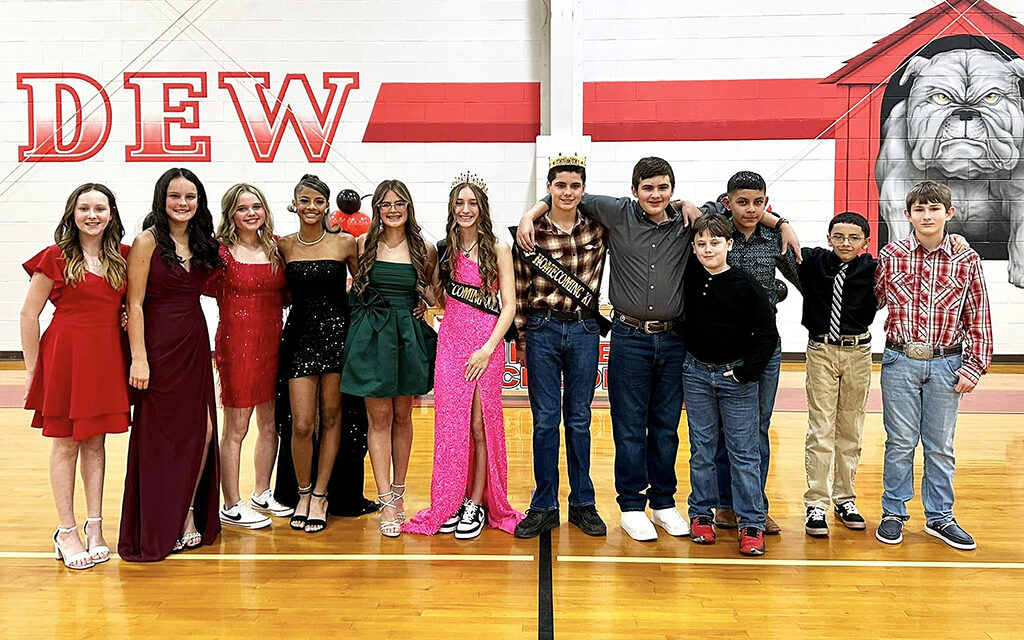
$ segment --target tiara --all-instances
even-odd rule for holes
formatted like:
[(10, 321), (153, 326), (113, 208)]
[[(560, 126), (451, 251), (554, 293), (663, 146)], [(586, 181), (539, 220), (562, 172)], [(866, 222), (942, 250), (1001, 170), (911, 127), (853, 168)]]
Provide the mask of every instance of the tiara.
[(477, 187), (486, 195), (488, 190), (486, 183), (478, 176), (474, 173), (467, 171), (465, 173), (459, 174), (451, 184), (452, 189), (463, 184), (471, 184)]
[(586, 167), (586, 158), (574, 154), (570, 156), (560, 155), (553, 158), (549, 158), (549, 169), (558, 166), (576, 166), (584, 168)]

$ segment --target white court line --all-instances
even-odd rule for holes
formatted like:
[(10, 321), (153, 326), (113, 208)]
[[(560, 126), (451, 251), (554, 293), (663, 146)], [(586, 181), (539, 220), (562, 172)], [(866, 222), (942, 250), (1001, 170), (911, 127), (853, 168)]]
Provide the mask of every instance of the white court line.
[[(498, 562), (532, 562), (536, 559), (531, 555), (479, 555), (457, 554), (247, 554), (201, 553), (193, 553), (174, 554), (167, 557), (168, 560), (208, 560), (231, 561), (346, 561), (350, 562), (367, 561), (465, 561)], [(0, 559), (54, 559), (53, 553), (39, 552), (0, 552)], [(110, 558), (119, 560), (118, 554), (112, 554)]]
[(837, 560), (742, 558), (699, 558), (643, 557), (589, 556), (557, 556), (557, 562), (589, 563), (660, 564), (697, 565), (735, 565), (739, 566), (758, 565), (807, 567), (918, 568), (990, 569), (1024, 569), (1024, 562), (975, 562), (903, 561)]

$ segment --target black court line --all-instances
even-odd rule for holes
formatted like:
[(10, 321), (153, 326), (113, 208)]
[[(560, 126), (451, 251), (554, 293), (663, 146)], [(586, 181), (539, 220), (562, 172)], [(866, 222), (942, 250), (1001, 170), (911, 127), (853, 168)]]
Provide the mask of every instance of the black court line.
[(550, 531), (545, 531), (540, 535), (539, 546), (538, 601), (538, 640), (554, 640), (553, 619), (552, 565), (551, 536)]

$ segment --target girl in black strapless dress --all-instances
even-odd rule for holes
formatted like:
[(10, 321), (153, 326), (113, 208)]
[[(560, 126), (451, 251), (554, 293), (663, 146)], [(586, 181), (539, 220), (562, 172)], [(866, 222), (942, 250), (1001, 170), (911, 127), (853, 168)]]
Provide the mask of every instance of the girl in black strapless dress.
[(275, 498), (284, 504), (296, 506), (290, 526), (313, 534), (325, 528), (328, 512), (337, 515), (358, 515), (376, 510), (376, 504), (365, 499), (362, 494), (367, 425), (363, 399), (339, 394), (343, 350), (349, 319), (346, 266), (356, 268), (356, 243), (350, 234), (330, 233), (323, 224), (329, 201), (329, 188), (315, 176), (305, 175), (296, 187), (290, 209), (300, 215), (300, 230), (278, 242), (286, 264), (285, 269), (292, 305), (282, 336), (276, 414), (278, 430), (282, 440), (279, 452)]

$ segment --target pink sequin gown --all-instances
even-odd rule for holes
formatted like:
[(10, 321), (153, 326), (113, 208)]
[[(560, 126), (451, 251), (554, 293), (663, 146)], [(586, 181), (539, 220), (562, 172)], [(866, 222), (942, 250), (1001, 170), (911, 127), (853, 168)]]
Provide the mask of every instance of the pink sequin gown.
[[(487, 481), (482, 503), (490, 526), (513, 534), (516, 524), (525, 516), (510, 506), (507, 497), (507, 464), (503, 412), (501, 399), (504, 351), (501, 347), (495, 350), (486, 369), (478, 382), (465, 381), (465, 365), (470, 355), (484, 344), (491, 334), (498, 318), (449, 297), (438, 335), (434, 396), (435, 418), (434, 453), (430, 508), (420, 512), (402, 528), (405, 532), (431, 535), (436, 533), (444, 522), (455, 513), (470, 491), (474, 465), (470, 417), (475, 384), (479, 385), (487, 449)], [(481, 281), (476, 262), (459, 254), (455, 266), (455, 280), (480, 287)]]

